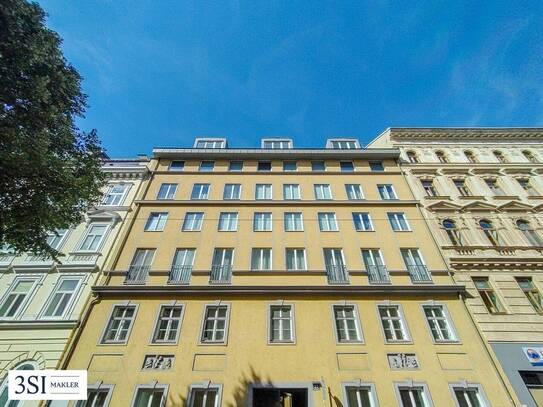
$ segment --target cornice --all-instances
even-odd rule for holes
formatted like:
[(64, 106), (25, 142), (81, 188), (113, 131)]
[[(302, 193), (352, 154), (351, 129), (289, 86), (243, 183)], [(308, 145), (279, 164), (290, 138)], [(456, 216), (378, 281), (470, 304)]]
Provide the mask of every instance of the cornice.
[(11, 320), (13, 321), (7, 320), (3, 321), (0, 321), (0, 331), (5, 330), (26, 330), (33, 329), (31, 330), (48, 329), (73, 329), (77, 324), (79, 320), (35, 320), (31, 321)]
[(449, 141), (457, 144), (463, 140), (472, 142), (479, 141), (487, 143), (492, 141), (501, 142), (507, 141), (512, 142), (525, 141), (542, 143), (543, 137), (543, 128), (485, 128), (391, 128), (384, 132), (389, 134), (392, 141)]
[(333, 206), (350, 206), (354, 207), (365, 206), (415, 206), (421, 203), (417, 200), (321, 200), (263, 200), (167, 200), (136, 200), (135, 204), (143, 206), (183, 206), (200, 207), (204, 206), (219, 207), (260, 206), (266, 207), (269, 206), (282, 206), (294, 208), (304, 206), (320, 207)]

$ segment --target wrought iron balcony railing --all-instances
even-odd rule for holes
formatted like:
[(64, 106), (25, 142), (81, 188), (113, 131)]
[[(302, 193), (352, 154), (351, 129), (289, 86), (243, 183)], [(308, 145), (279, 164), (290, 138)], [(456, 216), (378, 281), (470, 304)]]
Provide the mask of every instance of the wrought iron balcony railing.
[(145, 284), (150, 270), (150, 266), (133, 265), (129, 267), (129, 269), (126, 275), (124, 283), (127, 284)]
[(367, 267), (368, 278), (370, 283), (381, 284), (386, 283), (390, 283), (390, 277), (385, 265), (373, 265)]
[(426, 266), (422, 265), (411, 265), (409, 266), (408, 267), (408, 271), (410, 276), (413, 283), (425, 283), (432, 282), (432, 279), (430, 274)]
[(178, 266), (180, 265), (175, 265), (171, 267), (171, 269), (168, 278), (168, 284), (189, 284), (191, 276), (192, 270), (192, 266), (184, 265)]
[(349, 275), (345, 265), (326, 265), (326, 269), (328, 281), (329, 284), (349, 284)]
[(230, 284), (231, 280), (232, 272), (232, 265), (212, 265), (211, 270), (209, 284)]

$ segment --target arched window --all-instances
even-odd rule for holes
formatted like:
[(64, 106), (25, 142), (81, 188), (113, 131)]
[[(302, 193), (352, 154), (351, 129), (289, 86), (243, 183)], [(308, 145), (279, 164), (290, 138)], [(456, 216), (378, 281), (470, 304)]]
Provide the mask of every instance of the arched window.
[(448, 163), (447, 157), (446, 156), (444, 152), (440, 150), (439, 150), (435, 152), (436, 157), (438, 158), (439, 162), (444, 163)]
[(494, 227), (491, 221), (484, 219), (483, 219), (479, 221), (479, 224), (485, 235), (492, 245), (497, 246), (499, 245), (499, 236), (497, 231)]
[(442, 223), (442, 225), (448, 237), (452, 244), (453, 245), (458, 246), (462, 245), (462, 241), (460, 233), (456, 226), (456, 224), (453, 220), (449, 219), (445, 219)]
[(502, 152), (495, 150), (497, 151), (493, 151), (493, 154), (498, 161), (502, 163), (506, 163), (507, 161), (504, 156)]
[(418, 163), (419, 161), (417, 155), (414, 151), (407, 151), (406, 156), (407, 154), (408, 161), (412, 163)]
[(470, 163), (476, 163), (477, 161), (472, 151), (467, 150), (465, 151), (464, 152), (465, 156)]
[(527, 160), (532, 163), (538, 163), (538, 161), (536, 157), (529, 151), (527, 150), (522, 151), (522, 153)]
[[(17, 407), (23, 404), (18, 401), (14, 400), (8, 401), (8, 379), (7, 374), (0, 387), (0, 406), (13, 407)], [(34, 361), (28, 360), (21, 363), (11, 370), (38, 370), (38, 364)]]
[(543, 246), (543, 241), (534, 229), (533, 229), (528, 221), (520, 219), (521, 220), (517, 220), (516, 224), (518, 228), (530, 244), (536, 246)]

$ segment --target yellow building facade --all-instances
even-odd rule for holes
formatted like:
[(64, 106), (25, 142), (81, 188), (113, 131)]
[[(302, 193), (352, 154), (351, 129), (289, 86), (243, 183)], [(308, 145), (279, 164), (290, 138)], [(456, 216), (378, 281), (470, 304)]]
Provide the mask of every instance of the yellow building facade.
[(324, 149), (294, 149), (290, 139), (263, 139), (261, 148), (228, 148), (224, 139), (197, 139), (193, 148), (156, 148), (150, 164), (150, 175), (120, 236), (119, 249), (108, 265), (102, 282), (93, 287), (93, 297), (60, 368), (88, 370), (89, 400), (76, 406), (185, 406), (196, 407), (241, 406), (340, 406), (349, 407), (424, 406), (511, 406), (519, 403), (499, 373), (461, 298), (466, 288), (455, 284), (397, 162), (400, 152), (394, 148), (362, 149), (356, 139), (330, 139)]

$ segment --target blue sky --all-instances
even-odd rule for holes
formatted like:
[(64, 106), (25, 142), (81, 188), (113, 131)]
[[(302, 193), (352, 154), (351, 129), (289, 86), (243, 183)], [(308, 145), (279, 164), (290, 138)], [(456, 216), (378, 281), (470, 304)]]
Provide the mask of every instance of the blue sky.
[(337, 136), (358, 138), (365, 144), (387, 127), (414, 126), (543, 126), (543, 1), (434, 1), (410, 3), (406, 1), (350, 1), (344, 2), (250, 1), (80, 0), (76, 1), (42, 0), (41, 4), (49, 14), (48, 25), (64, 38), (64, 54), (84, 77), (83, 87), (90, 99), (86, 119), (79, 121), (81, 129), (96, 128), (111, 157), (124, 157), (150, 152), (153, 146), (191, 146), (196, 136), (224, 136), (232, 147), (259, 145), (260, 138), (268, 136), (287, 136), (293, 138), (297, 147), (323, 146), (325, 138)]

